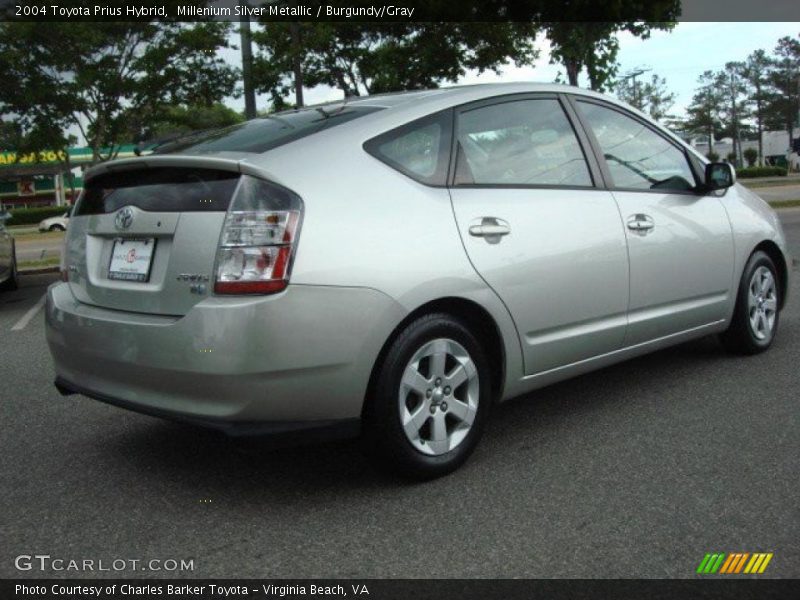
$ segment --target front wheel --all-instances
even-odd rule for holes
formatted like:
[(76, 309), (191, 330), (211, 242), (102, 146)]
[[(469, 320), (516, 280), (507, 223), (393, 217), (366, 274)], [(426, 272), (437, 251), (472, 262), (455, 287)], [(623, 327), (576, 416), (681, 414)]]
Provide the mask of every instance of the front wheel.
[(729, 329), (720, 336), (724, 346), (731, 352), (742, 354), (755, 354), (767, 350), (773, 341), (778, 330), (780, 293), (777, 271), (772, 260), (766, 253), (758, 251), (751, 256), (745, 267), (738, 291), (735, 310)]
[(422, 317), (413, 322), (394, 340), (378, 373), (372, 396), (368, 400), (364, 416), (364, 442), (369, 455), (404, 475), (421, 479), (435, 478), (451, 472), (460, 466), (472, 453), (483, 431), (491, 406), (491, 374), (488, 361), (479, 341), (463, 323), (447, 314), (430, 314)]

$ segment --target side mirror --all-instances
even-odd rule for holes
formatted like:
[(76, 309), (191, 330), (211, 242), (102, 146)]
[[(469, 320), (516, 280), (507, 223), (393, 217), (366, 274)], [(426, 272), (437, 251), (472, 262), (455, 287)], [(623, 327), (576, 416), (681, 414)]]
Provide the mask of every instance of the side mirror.
[(708, 190), (713, 190), (724, 189), (733, 186), (736, 180), (734, 168), (728, 163), (710, 163), (705, 166), (705, 185)]

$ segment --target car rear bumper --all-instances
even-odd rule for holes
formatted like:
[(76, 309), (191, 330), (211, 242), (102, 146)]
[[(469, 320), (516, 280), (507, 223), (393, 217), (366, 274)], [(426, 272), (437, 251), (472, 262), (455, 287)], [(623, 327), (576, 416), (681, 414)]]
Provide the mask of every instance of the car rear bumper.
[(310, 439), (319, 441), (355, 437), (360, 433), (360, 419), (356, 418), (335, 420), (297, 421), (272, 421), (250, 422), (195, 417), (184, 413), (178, 413), (128, 401), (83, 388), (57, 376), (53, 384), (63, 396), (78, 394), (115, 406), (151, 416), (202, 427), (218, 430), (232, 436), (266, 435), (277, 438), (294, 439), (298, 434), (302, 434), (304, 440)]
[(59, 388), (147, 414), (213, 427), (231, 433), (264, 432), (325, 427), (359, 418), (372, 366), (388, 333), (403, 315), (400, 306), (383, 294), (372, 289), (293, 285), (279, 295), (253, 298), (206, 298), (182, 317), (147, 315), (106, 309), (77, 302), (67, 284), (57, 283), (48, 288), (46, 311), (46, 330)]

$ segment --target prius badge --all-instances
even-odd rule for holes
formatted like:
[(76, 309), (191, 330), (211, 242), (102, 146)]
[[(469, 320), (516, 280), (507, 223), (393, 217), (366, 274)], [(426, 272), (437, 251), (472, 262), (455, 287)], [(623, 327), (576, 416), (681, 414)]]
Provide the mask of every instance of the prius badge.
[(118, 211), (115, 217), (115, 225), (117, 229), (122, 230), (130, 228), (133, 222), (134, 215), (133, 211), (131, 207), (124, 207)]

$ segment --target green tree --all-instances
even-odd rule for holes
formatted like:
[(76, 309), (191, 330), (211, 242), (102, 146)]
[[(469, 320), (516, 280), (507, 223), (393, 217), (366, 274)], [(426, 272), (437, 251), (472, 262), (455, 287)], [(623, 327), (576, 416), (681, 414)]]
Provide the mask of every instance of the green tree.
[(687, 133), (706, 136), (708, 142), (709, 154), (713, 153), (713, 146), (715, 139), (715, 134), (721, 127), (720, 114), (721, 106), (724, 100), (723, 92), (719, 88), (717, 75), (710, 71), (706, 71), (697, 79), (700, 86), (696, 91), (690, 104), (687, 109), (687, 119), (680, 124), (680, 128)]
[(743, 155), (748, 167), (753, 167), (761, 155), (761, 151), (751, 147), (747, 147), (743, 152)]
[(293, 89), (292, 80), (300, 76), (306, 87), (324, 84), (340, 89), (347, 96), (436, 87), (445, 81), (456, 82), (469, 68), (479, 71), (496, 70), (510, 58), (518, 65), (531, 64), (537, 55), (534, 46), (535, 26), (529, 23), (326, 23), (304, 22), (299, 24), (285, 23), (270, 23), (261, 31), (253, 33), (253, 40), (260, 47), (254, 62), (254, 74), (258, 91), (269, 93), (276, 108), (282, 108)]
[(640, 83), (634, 78), (629, 76), (617, 80), (614, 84), (614, 93), (621, 100), (648, 114), (655, 120), (662, 121), (672, 118), (669, 112), (675, 101), (676, 95), (670, 92), (665, 78), (652, 74), (650, 81)]
[(767, 112), (768, 106), (774, 102), (774, 95), (770, 87), (770, 73), (773, 66), (773, 60), (767, 56), (766, 52), (760, 49), (754, 52), (746, 59), (742, 73), (745, 83), (748, 87), (747, 94), (747, 100), (751, 108), (751, 113), (755, 122), (758, 145), (757, 158), (759, 165), (763, 165), (763, 134), (768, 117)]
[(800, 113), (800, 37), (796, 39), (787, 36), (780, 39), (775, 49), (775, 58), (770, 75), (770, 83), (773, 93), (772, 99), (768, 105), (767, 113), (773, 116), (772, 125), (782, 127), (787, 132), (791, 141), (793, 134), (793, 130), (798, 121), (798, 113)]
[(591, 89), (603, 92), (613, 80), (618, 67), (616, 60), (619, 48), (617, 34), (624, 31), (647, 40), (653, 30), (672, 30), (680, 13), (680, 0), (656, 0), (645, 3), (634, 0), (619, 0), (601, 5), (591, 0), (572, 0), (567, 6), (562, 2), (543, 2), (545, 16), (563, 16), (566, 10), (568, 15), (585, 15), (593, 17), (592, 22), (575, 22), (563, 20), (545, 20), (543, 26), (551, 47), (551, 63), (564, 65), (569, 85), (577, 86), (580, 73), (586, 69)]
[[(130, 128), (128, 120), (132, 114), (154, 118), (166, 104), (196, 104), (207, 106), (236, 91), (237, 72), (217, 57), (216, 49), (227, 45), (229, 27), (228, 23), (110, 22), (95, 23), (79, 22), (0, 23), (0, 74), (4, 81), (14, 81), (16, 85), (0, 87), (0, 113), (15, 121), (27, 139), (47, 140), (46, 148), (67, 146), (66, 131), (73, 126), (79, 130), (92, 150), (94, 162), (115, 157), (115, 147), (126, 141)], [(107, 154), (100, 154), (103, 147), (112, 148)]]
[(715, 74), (715, 80), (723, 99), (721, 109), (718, 113), (720, 120), (721, 127), (718, 135), (730, 136), (733, 141), (733, 149), (734, 161), (737, 165), (741, 164), (741, 142), (742, 134), (745, 129), (744, 121), (748, 116), (748, 111), (746, 107), (746, 95), (748, 90), (744, 76), (745, 64), (740, 62), (730, 62), (725, 65), (725, 69)]
[(126, 116), (125, 120), (129, 127), (128, 136), (131, 141), (143, 143), (160, 140), (198, 131), (221, 128), (239, 123), (244, 121), (244, 116), (221, 103), (216, 103), (209, 106), (203, 104), (199, 105), (165, 105), (157, 108), (153, 116), (148, 114), (143, 117), (132, 112)]

